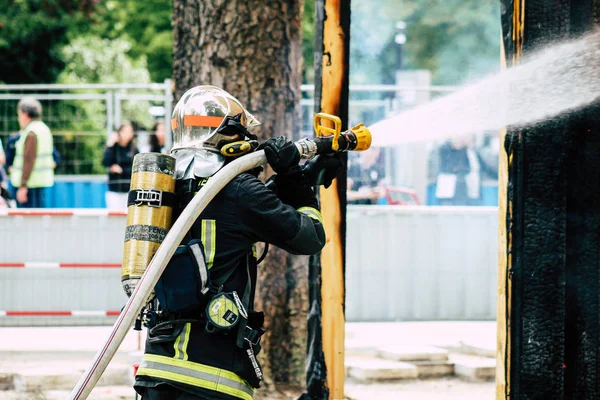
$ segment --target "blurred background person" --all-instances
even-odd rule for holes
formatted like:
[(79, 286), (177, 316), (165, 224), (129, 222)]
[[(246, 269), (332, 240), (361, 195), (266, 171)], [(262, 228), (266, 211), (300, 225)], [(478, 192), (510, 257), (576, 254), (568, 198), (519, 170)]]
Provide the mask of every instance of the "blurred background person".
[(0, 184), (1, 184), (5, 183), (6, 179), (5, 174), (5, 169), (4, 169), (6, 162), (6, 157), (3, 146), (1, 140), (0, 141)]
[(0, 142), (0, 167), (4, 167), (4, 166), (6, 162), (6, 157), (3, 146), (1, 140)]
[(131, 122), (125, 122), (118, 128), (117, 132), (112, 134), (109, 138), (106, 145), (103, 156), (102, 165), (108, 168), (108, 190), (105, 196), (107, 208), (127, 209), (127, 197), (130, 185), (132, 171), (133, 157), (138, 153), (134, 139), (134, 129)]
[(499, 159), (500, 143), (499, 132), (488, 132), (483, 137), (481, 145), (477, 149), (477, 153), (481, 166), (482, 182), (486, 183), (497, 184), (498, 178)]
[(138, 152), (151, 152), (150, 138), (150, 134), (146, 128), (142, 124), (135, 120), (131, 120), (130, 122), (133, 128), (135, 139), (135, 145)]
[(438, 172), (436, 182), (436, 196), (440, 205), (451, 205), (456, 206), (479, 205), (481, 187), (480, 170), (480, 164), (477, 155), (472, 147), (472, 138), (466, 137), (460, 137), (448, 141), (441, 145), (438, 152), (439, 162), (437, 166)]
[(164, 119), (157, 119), (152, 128), (149, 138), (149, 151), (152, 152), (168, 154), (168, 149), (165, 148), (165, 136), (166, 132), (164, 123)]
[(48, 126), (41, 120), (42, 106), (35, 98), (25, 97), (19, 101), (17, 108), (18, 121), (22, 132), (14, 145), (14, 159), (11, 166), (11, 183), (16, 190), (17, 206), (25, 208), (41, 208), (46, 206), (46, 190), (54, 185), (54, 170), (53, 151), (54, 147), (52, 134)]
[(480, 164), (481, 172), (481, 205), (494, 206), (498, 205), (498, 182), (500, 151), (500, 131), (490, 131), (484, 133), (480, 139), (479, 144), (476, 149), (477, 156)]
[[(7, 140), (5, 153), (6, 157), (5, 166), (5, 171), (10, 175), (15, 156), (15, 145), (18, 140), (20, 136), (20, 132), (17, 132), (10, 135)], [(16, 196), (16, 189), (12, 185), (9, 178), (7, 186), (10, 193), (13, 198)]]
[(383, 154), (380, 148), (374, 147), (366, 151), (359, 153), (348, 153), (348, 159), (347, 204), (378, 204), (379, 198), (382, 197), (384, 177), (385, 176)]
[(4, 208), (8, 207), (8, 202), (10, 199), (10, 195), (8, 191), (7, 184), (7, 179), (5, 171), (4, 166), (6, 162), (6, 158), (4, 150), (0, 140), (0, 208)]
[[(10, 174), (15, 157), (15, 146), (20, 137), (21, 133), (20, 131), (12, 134), (8, 137), (7, 142), (5, 154), (5, 162), (4, 169), (7, 174)], [(59, 165), (61, 161), (61, 157), (59, 152), (55, 146), (53, 146), (52, 159), (53, 157), (53, 170)], [(15, 198), (16, 194), (16, 190), (9, 180), (7, 180), (7, 188), (12, 197)]]

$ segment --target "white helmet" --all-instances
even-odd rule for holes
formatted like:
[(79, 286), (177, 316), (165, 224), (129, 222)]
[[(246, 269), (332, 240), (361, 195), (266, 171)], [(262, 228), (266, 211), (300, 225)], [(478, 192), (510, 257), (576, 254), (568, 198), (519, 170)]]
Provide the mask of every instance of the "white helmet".
[[(259, 121), (243, 107), (239, 101), (224, 90), (214, 86), (205, 85), (192, 88), (184, 93), (174, 109), (172, 119), (173, 143), (172, 154), (177, 160), (177, 178), (191, 177), (192, 169), (195, 176), (204, 177), (210, 176), (220, 169), (225, 162), (225, 157), (242, 155), (254, 149), (257, 145), (256, 136), (248, 132), (247, 128), (260, 125)], [(188, 168), (193, 164), (194, 168)]]

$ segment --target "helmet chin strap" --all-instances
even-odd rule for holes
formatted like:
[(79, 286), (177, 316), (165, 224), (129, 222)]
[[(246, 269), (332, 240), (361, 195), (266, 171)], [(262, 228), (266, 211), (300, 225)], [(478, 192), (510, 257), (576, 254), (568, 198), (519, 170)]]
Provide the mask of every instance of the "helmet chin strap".
[(238, 134), (248, 138), (251, 140), (258, 140), (257, 136), (249, 132), (241, 123), (241, 118), (242, 114), (241, 113), (234, 116), (227, 116), (224, 121), (221, 127), (216, 131), (219, 133), (224, 135), (231, 136)]
[[(232, 139), (237, 136), (238, 140), (231, 141), (229, 140), (222, 140), (217, 145), (222, 155), (226, 157), (237, 157), (250, 152), (256, 149), (258, 145), (257, 136), (249, 132), (241, 123), (241, 118), (242, 114), (241, 113), (234, 116), (226, 116), (222, 125), (217, 131), (219, 134), (232, 137)], [(244, 140), (244, 137), (249, 139), (251, 140)]]

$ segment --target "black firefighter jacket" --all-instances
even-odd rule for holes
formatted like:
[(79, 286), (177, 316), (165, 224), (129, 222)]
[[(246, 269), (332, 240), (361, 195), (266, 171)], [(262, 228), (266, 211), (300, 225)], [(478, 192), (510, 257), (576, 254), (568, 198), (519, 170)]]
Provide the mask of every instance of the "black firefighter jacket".
[[(248, 259), (256, 267), (256, 259), (252, 256), (254, 244), (258, 242), (270, 243), (291, 253), (308, 255), (318, 253), (325, 244), (325, 235), (317, 200), (310, 187), (296, 188), (294, 184), (278, 185), (287, 187), (288, 193), (276, 193), (266, 186), (255, 176), (244, 172), (232, 180), (213, 200), (203, 212), (193, 229), (195, 237), (201, 239), (204, 245), (205, 257), (211, 279), (218, 279), (225, 274), (231, 274), (224, 285), (224, 291), (236, 291), (241, 297), (249, 278)], [(245, 351), (237, 346), (235, 335), (206, 334), (201, 323), (186, 323), (178, 337), (169, 343), (147, 343), (144, 356), (137, 373), (135, 387), (142, 395), (145, 387), (152, 387), (165, 383), (207, 399), (253, 399), (253, 385), (249, 384), (255, 372)], [(251, 297), (249, 309), (253, 309), (255, 282), (251, 282)], [(285, 199), (286, 204), (279, 199)]]

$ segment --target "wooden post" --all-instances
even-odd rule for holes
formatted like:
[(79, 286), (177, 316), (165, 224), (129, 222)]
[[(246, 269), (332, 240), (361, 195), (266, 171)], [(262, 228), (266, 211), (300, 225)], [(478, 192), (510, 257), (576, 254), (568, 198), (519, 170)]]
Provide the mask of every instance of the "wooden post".
[[(508, 200), (508, 173), (510, 156), (507, 152), (504, 145), (508, 131), (504, 129), (500, 131), (499, 174), (498, 178), (499, 196), (499, 226), (498, 269), (497, 318), (496, 400), (502, 400), (510, 398), (510, 344), (511, 284), (509, 271), (512, 260), (508, 250), (512, 246), (509, 225), (512, 218), (512, 206)], [(524, 28), (523, 24), (524, 0), (512, 0), (512, 8), (506, 8), (502, 18), (501, 51), (500, 61), (502, 70), (519, 62), (522, 50)], [(511, 61), (507, 60), (507, 46), (511, 51)]]
[[(343, 399), (345, 370), (344, 362), (345, 326), (344, 307), (345, 283), (344, 279), (345, 257), (346, 171), (342, 172), (328, 189), (321, 188), (320, 193), (321, 207), (327, 239), (327, 243), (321, 254), (320, 262), (321, 266), (322, 332), (323, 350), (327, 374), (327, 383), (330, 399)], [(349, 74), (350, 0), (316, 0), (317, 28), (315, 51), (315, 112), (323, 112), (339, 116), (342, 121), (342, 129), (347, 129), (348, 120)]]

